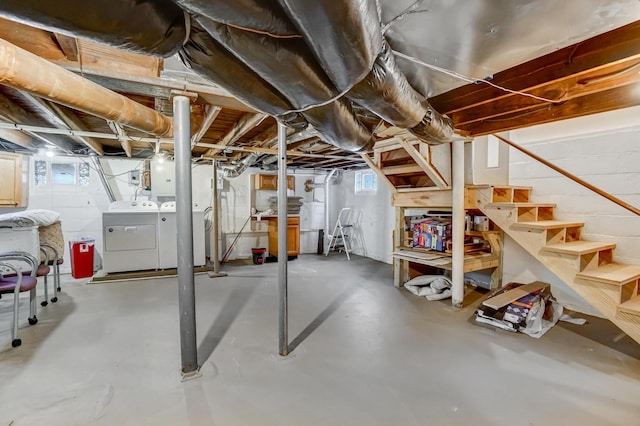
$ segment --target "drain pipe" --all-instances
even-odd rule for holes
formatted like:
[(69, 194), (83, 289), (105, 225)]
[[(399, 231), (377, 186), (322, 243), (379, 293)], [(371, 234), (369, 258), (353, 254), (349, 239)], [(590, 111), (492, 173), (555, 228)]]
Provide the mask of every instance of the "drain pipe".
[(327, 254), (328, 250), (328, 244), (327, 244), (329, 236), (330, 224), (330, 201), (329, 194), (330, 183), (331, 179), (338, 169), (333, 169), (325, 178), (324, 184), (325, 200), (324, 210), (325, 220), (325, 232), (324, 237), (326, 247), (324, 253)]
[(106, 179), (102, 165), (99, 159), (94, 154), (90, 156), (93, 165), (96, 170), (107, 195), (110, 201), (111, 202), (115, 202), (116, 198), (114, 193), (109, 183)]
[(173, 98), (174, 121), (175, 125), (174, 133), (175, 145), (176, 205), (177, 239), (177, 253), (178, 291), (180, 318), (180, 335), (182, 370), (182, 374), (185, 379), (199, 376), (199, 369), (197, 355), (194, 273), (193, 238), (192, 191), (191, 160), (190, 102), (188, 96), (178, 95)]

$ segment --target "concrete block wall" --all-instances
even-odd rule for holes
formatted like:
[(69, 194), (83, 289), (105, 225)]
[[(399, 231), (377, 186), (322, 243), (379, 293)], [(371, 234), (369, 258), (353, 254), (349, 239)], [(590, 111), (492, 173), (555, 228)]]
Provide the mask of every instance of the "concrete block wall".
[[(221, 256), (231, 245), (249, 216), (252, 207), (256, 207), (260, 212), (268, 207), (268, 198), (277, 195), (277, 191), (265, 190), (257, 191), (251, 196), (253, 174), (266, 173), (262, 170), (251, 168), (236, 178), (222, 180), (224, 185), (220, 188), (221, 228), (221, 240), (220, 244)], [(295, 185), (294, 190), (289, 190), (287, 195), (302, 197), (303, 205), (300, 212), (300, 253), (316, 253), (318, 230), (324, 227), (324, 189), (317, 189), (310, 192), (304, 192), (304, 182), (310, 179), (315, 182), (322, 182), (326, 174), (300, 171), (289, 172), (295, 176)], [(252, 220), (246, 226), (228, 257), (228, 260), (252, 258), (251, 248), (258, 247), (268, 247), (268, 231), (266, 222)]]
[[(640, 136), (640, 107), (601, 114), (528, 128), (511, 132), (511, 139), (534, 153), (590, 183), (634, 206), (640, 206), (640, 146), (637, 141)], [(583, 239), (617, 243), (615, 261), (640, 265), (640, 218), (632, 213), (579, 185), (516, 150), (510, 149), (510, 185), (533, 186), (532, 201), (557, 203), (556, 216), (559, 220), (584, 221)], [(504, 254), (504, 277), (506, 281), (524, 281), (538, 279), (553, 282), (557, 298), (570, 308), (593, 314), (597, 313), (588, 304), (515, 243), (507, 237)]]
[(395, 220), (395, 210), (391, 203), (391, 194), (388, 188), (382, 181), (378, 180), (378, 189), (374, 192), (355, 192), (355, 171), (345, 172), (342, 181), (336, 188), (332, 202), (331, 226), (332, 230), (341, 208), (348, 207), (354, 209), (354, 228), (353, 232), (354, 246), (354, 253), (390, 264), (392, 260), (393, 243), (392, 236)]
[[(30, 158), (32, 171), (36, 160), (43, 160), (48, 162), (49, 168), (51, 163), (73, 163), (78, 164), (84, 161), (91, 163), (89, 185), (72, 185), (50, 184), (35, 186), (33, 172), (30, 177), (30, 188), (28, 208), (34, 209), (39, 208), (60, 212), (63, 232), (66, 244), (64, 257), (66, 261), (61, 268), (61, 272), (70, 273), (71, 269), (68, 250), (68, 241), (83, 238), (95, 238), (95, 265), (100, 268), (103, 249), (102, 226), (102, 212), (107, 211), (109, 206), (110, 202), (97, 173), (91, 162), (84, 158), (34, 156)], [(131, 170), (143, 170), (143, 162), (138, 159), (102, 159), (106, 174), (111, 175), (109, 179), (117, 198), (123, 200), (132, 200), (136, 198), (140, 200), (149, 199), (149, 195), (144, 191), (136, 191), (136, 187), (129, 185), (127, 173)], [(210, 178), (213, 167), (202, 165), (192, 168), (194, 182), (193, 199), (203, 208), (211, 204)]]

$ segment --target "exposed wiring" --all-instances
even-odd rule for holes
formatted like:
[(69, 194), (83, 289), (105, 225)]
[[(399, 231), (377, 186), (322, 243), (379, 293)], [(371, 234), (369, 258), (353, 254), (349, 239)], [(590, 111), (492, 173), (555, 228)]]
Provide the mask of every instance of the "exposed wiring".
[(546, 102), (553, 103), (560, 103), (564, 102), (564, 97), (559, 99), (550, 99), (519, 91), (506, 88), (496, 84), (486, 79), (480, 79), (469, 77), (451, 70), (439, 67), (435, 65), (429, 64), (421, 60), (392, 49), (393, 54), (397, 56), (423, 66), (445, 74), (467, 82), (476, 84), (483, 83), (503, 91), (510, 93), (532, 98)]
[(603, 76), (596, 77), (583, 79), (578, 81), (578, 84), (584, 85), (588, 85), (593, 84), (611, 79), (627, 73), (640, 67), (640, 62), (637, 63), (623, 69)]
[(424, 0), (416, 0), (415, 2), (405, 9), (399, 14), (382, 26), (382, 34), (386, 33), (390, 26), (394, 23), (401, 20), (408, 15), (417, 13), (428, 12), (428, 9), (419, 10), (415, 10)]

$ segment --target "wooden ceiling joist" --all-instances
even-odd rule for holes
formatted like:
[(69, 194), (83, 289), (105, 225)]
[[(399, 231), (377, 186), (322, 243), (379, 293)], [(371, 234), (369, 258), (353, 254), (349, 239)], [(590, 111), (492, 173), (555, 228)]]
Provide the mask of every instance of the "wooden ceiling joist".
[[(268, 117), (268, 114), (258, 113), (245, 113), (240, 119), (222, 139), (217, 145), (227, 146), (232, 144), (240, 139), (244, 135), (250, 131)], [(221, 149), (210, 149), (205, 153), (204, 157), (211, 157), (221, 152)]]
[(526, 113), (517, 113), (511, 116), (507, 115), (497, 119), (488, 119), (478, 123), (474, 123), (471, 135), (476, 136), (499, 132), (572, 118), (640, 105), (640, 82), (632, 88), (625, 86), (573, 99), (561, 104), (551, 104)]
[[(38, 126), (42, 125), (42, 121), (2, 94), (0, 94), (0, 117), (6, 121), (12, 123)], [(43, 135), (35, 133), (30, 133), (36, 138), (47, 144), (53, 145), (65, 151), (71, 151), (74, 147), (67, 137), (59, 135)]]
[[(488, 127), (498, 131), (535, 124), (533, 117), (541, 117), (540, 111), (549, 108), (543, 122), (559, 120), (564, 116), (550, 113), (566, 103), (572, 104), (572, 116), (586, 115), (602, 108), (574, 100), (583, 97), (593, 100), (598, 99), (597, 93), (631, 85), (640, 82), (640, 42), (640, 22), (635, 22), (511, 68), (494, 75), (490, 83), (516, 91), (526, 93), (548, 99), (547, 101), (505, 91), (483, 83), (466, 85), (430, 99), (431, 104), (440, 112), (450, 117), (456, 128), (473, 136), (487, 133), (483, 128)], [(518, 125), (513, 122), (517, 115), (524, 120)], [(496, 122), (510, 123), (502, 129)], [(584, 105), (584, 110), (575, 109), (579, 105)], [(486, 125), (491, 119), (493, 124)]]
[(0, 139), (5, 140), (11, 143), (27, 149), (34, 150), (37, 148), (34, 144), (33, 138), (27, 134), (17, 130), (5, 129), (0, 129)]

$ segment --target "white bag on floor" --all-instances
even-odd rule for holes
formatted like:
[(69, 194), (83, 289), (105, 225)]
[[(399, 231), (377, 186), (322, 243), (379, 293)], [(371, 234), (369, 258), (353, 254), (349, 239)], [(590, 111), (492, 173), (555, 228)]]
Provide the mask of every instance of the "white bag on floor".
[(450, 279), (444, 276), (438, 275), (424, 275), (412, 279), (405, 283), (404, 286), (407, 290), (416, 295), (425, 297), (429, 301), (445, 299), (451, 297), (451, 288), (452, 284)]

